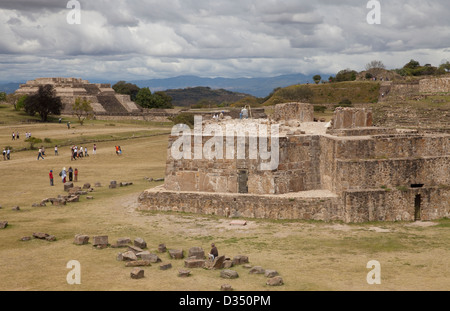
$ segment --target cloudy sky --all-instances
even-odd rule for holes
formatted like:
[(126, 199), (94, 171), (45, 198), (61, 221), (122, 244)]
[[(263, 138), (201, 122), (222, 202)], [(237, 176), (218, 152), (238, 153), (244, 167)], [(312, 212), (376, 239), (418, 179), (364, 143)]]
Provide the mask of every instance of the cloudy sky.
[(163, 1), (145, 0), (79, 0), (81, 24), (69, 24), (66, 18), (77, 16), (67, 7), (69, 0), (0, 0), (0, 81), (23, 81), (41, 77), (78, 77), (91, 80), (131, 80), (174, 77), (181, 75), (196, 75), (204, 77), (263, 77), (294, 73), (313, 74), (320, 73), (324, 74), (335, 73), (342, 69), (349, 68), (361, 71), (370, 60), (382, 60), (388, 69), (401, 67), (412, 58), (423, 64), (429, 63), (437, 65), (450, 58), (450, 8), (448, 0), (403, 0), (393, 1), (381, 0), (381, 25), (371, 25), (366, 20), (371, 9), (367, 8), (368, 0), (311, 0), (167, 0)]

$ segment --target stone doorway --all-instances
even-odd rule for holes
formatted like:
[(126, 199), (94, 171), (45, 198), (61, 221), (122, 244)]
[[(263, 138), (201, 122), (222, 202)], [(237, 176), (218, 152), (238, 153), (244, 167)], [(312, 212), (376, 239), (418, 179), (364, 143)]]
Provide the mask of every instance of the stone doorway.
[(248, 170), (239, 170), (238, 173), (238, 192), (241, 193), (248, 193)]
[(420, 221), (421, 219), (421, 195), (419, 194), (415, 196), (415, 209), (414, 220), (416, 221)]

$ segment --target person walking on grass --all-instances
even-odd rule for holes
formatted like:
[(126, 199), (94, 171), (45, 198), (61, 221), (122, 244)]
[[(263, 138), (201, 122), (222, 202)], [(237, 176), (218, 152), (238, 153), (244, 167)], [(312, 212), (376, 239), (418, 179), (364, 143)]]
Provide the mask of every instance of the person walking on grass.
[(19, 140), (19, 132), (17, 131), (16, 135), (16, 139)]
[(3, 154), (4, 161), (5, 159), (6, 161), (6, 150), (4, 147), (3, 151), (2, 155)]
[(79, 169), (75, 168), (74, 173), (74, 181), (77, 182), (78, 182), (78, 170)]
[(85, 152), (84, 156), (87, 157), (89, 157), (88, 150), (86, 146), (85, 148)]
[(11, 151), (9, 147), (7, 150), (6, 157), (7, 155), (7, 160), (10, 160), (10, 155)]
[(37, 160), (41, 159), (40, 158), (44, 159), (42, 151), (42, 148), (39, 148)]
[(95, 156), (97, 149), (97, 148), (96, 144), (94, 144), (93, 149), (93, 153)]
[(13, 131), (12, 136), (12, 140), (15, 140), (15, 133)]
[(55, 150), (54, 148), (55, 152), (55, 156), (58, 156), (59, 155), (58, 151), (58, 147), (59, 146), (55, 145)]
[(49, 175), (50, 182), (50, 186), (54, 186), (54, 179), (53, 172), (51, 169)]

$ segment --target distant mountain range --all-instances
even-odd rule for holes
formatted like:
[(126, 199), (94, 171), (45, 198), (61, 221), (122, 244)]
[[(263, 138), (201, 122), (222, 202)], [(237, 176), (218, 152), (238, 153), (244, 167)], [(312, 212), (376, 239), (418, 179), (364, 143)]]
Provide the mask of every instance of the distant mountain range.
[(234, 92), (249, 94), (258, 97), (267, 97), (276, 87), (284, 87), (296, 84), (300, 84), (308, 82), (312, 82), (312, 78), (313, 77), (301, 74), (295, 74), (291, 75), (284, 75), (275, 77), (261, 78), (205, 78), (194, 76), (180, 76), (172, 78), (160, 79), (139, 80), (135, 81), (126, 81), (141, 87), (149, 87), (152, 92), (157, 91), (161, 91), (177, 89), (182, 89), (196, 87), (209, 87), (213, 89), (222, 89)]
[[(228, 91), (249, 94), (258, 97), (267, 97), (275, 88), (288, 86), (296, 84), (301, 84), (309, 82), (313, 82), (311, 76), (300, 74), (292, 74), (290, 75), (283, 75), (274, 77), (260, 78), (206, 78), (195, 76), (180, 76), (171, 78), (127, 81), (141, 87), (149, 87), (152, 92), (199, 87), (209, 87), (213, 89), (223, 89)], [(21, 84), (26, 82), (9, 82), (11, 83), (0, 84), (0, 92), (11, 93), (18, 89)], [(104, 80), (95, 79), (97, 80), (90, 83), (107, 83), (114, 84), (118, 81)]]

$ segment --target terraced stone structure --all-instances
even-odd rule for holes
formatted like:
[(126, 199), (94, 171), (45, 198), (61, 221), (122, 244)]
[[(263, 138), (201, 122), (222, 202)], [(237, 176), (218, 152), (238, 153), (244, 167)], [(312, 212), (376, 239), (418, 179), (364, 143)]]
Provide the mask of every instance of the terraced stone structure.
[[(309, 113), (311, 108), (304, 104), (289, 103), (296, 107), (276, 109), (277, 121), (269, 119), (206, 121), (188, 137), (194, 147), (196, 141), (204, 151), (210, 149), (216, 154), (220, 146), (213, 138), (212, 133), (204, 130), (210, 125), (225, 133), (227, 125), (235, 130), (234, 146), (224, 137), (222, 142), (224, 155), (232, 147), (236, 148), (239, 137), (245, 137), (245, 159), (240, 159), (235, 151), (233, 158), (227, 157), (209, 159), (195, 157), (195, 148), (182, 159), (174, 159), (173, 148), (180, 137), (175, 135), (169, 138), (165, 185), (141, 193), (139, 200), (141, 210), (175, 211), (236, 217), (284, 219), (310, 219), (328, 221), (338, 220), (346, 222), (431, 220), (450, 216), (450, 135), (423, 133), (416, 130), (400, 130), (392, 128), (380, 128), (372, 126), (371, 110), (365, 109), (345, 108), (337, 110), (331, 124), (293, 120), (291, 112), (301, 110), (304, 106)], [(279, 160), (276, 167), (269, 170), (261, 170), (261, 165), (270, 161), (259, 153), (257, 157), (252, 157), (252, 139), (256, 138), (259, 143), (267, 139), (267, 145), (271, 147), (272, 133), (258, 134), (254, 137), (247, 132), (250, 127), (264, 125), (269, 129), (279, 124)], [(280, 115), (280, 110), (289, 112), (284, 119)]]
[(38, 91), (39, 86), (49, 84), (54, 86), (57, 96), (61, 97), (63, 104), (62, 115), (72, 115), (72, 106), (77, 98), (90, 101), (96, 115), (124, 115), (141, 112), (141, 110), (135, 103), (131, 101), (130, 96), (117, 94), (112, 88), (110, 84), (93, 84), (86, 80), (75, 78), (38, 78), (21, 85), (19, 89), (15, 93), (19, 95), (30, 95)]

